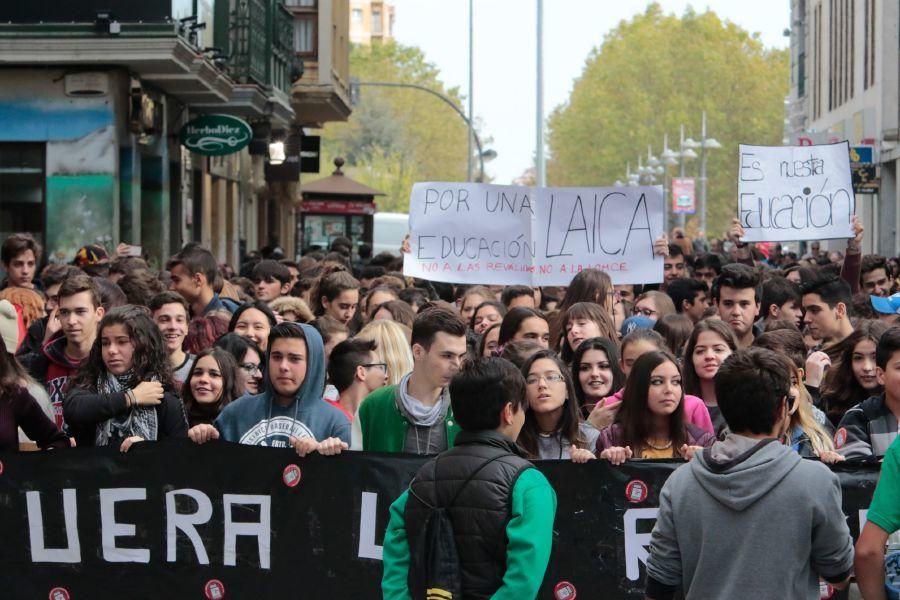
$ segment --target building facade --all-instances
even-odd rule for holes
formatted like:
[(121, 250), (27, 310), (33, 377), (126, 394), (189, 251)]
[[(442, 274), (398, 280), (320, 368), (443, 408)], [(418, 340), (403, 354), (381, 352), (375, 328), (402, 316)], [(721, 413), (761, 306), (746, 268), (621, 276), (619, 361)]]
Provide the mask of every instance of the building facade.
[[(28, 231), (42, 241), (49, 261), (68, 262), (83, 244), (100, 243), (112, 250), (120, 241), (140, 246), (157, 267), (189, 241), (201, 242), (222, 261), (238, 266), (246, 249), (279, 245), (292, 255), (297, 187), (265, 180), (270, 145), (312, 120), (316, 123), (349, 116), (349, 99), (335, 112), (320, 111), (320, 96), (332, 98), (322, 80), (349, 79), (348, 52), (348, 0), (294, 0), (316, 11), (317, 45), (326, 47), (327, 77), (320, 77), (297, 46), (294, 11), (278, 0), (155, 0), (139, 3), (128, 0), (73, 0), (63, 3), (5, 3), (0, 9), (0, 150), (0, 242), (12, 232)], [(224, 156), (200, 156), (181, 146), (178, 132), (192, 118), (213, 113), (240, 117), (252, 127), (252, 140), (244, 149)], [(299, 84), (315, 77), (315, 93), (307, 94)], [(335, 12), (346, 21), (334, 25)]]
[(870, 145), (874, 147), (874, 159), (880, 179), (879, 194), (856, 194), (856, 206), (867, 232), (864, 251), (892, 255), (900, 254), (900, 241), (897, 234), (900, 223), (900, 213), (897, 209), (900, 191), (897, 180), (900, 157), (898, 119), (900, 108), (898, 92), (898, 26), (900, 22), (900, 5), (882, 0), (791, 0), (791, 93), (786, 102), (786, 142), (791, 143), (828, 143), (846, 140), (852, 145)]
[(377, 43), (392, 40), (394, 36), (393, 32), (395, 17), (394, 6), (380, 0), (351, 0), (350, 7), (350, 39), (353, 44), (366, 44)]

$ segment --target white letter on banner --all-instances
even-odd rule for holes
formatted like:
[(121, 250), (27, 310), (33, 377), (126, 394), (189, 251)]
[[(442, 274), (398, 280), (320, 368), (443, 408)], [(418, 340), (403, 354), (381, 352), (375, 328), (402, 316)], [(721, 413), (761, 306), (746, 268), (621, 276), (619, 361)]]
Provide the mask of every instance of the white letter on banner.
[(76, 489), (66, 487), (63, 491), (63, 507), (67, 544), (67, 548), (49, 549), (45, 547), (43, 519), (40, 492), (36, 491), (26, 491), (26, 500), (29, 529), (29, 538), (31, 549), (32, 562), (72, 563), (81, 563), (80, 544), (77, 528), (77, 516)]
[(376, 493), (368, 492), (362, 492), (360, 519), (360, 533), (358, 555), (359, 558), (368, 558), (378, 560), (382, 560), (383, 556), (383, 547), (375, 543), (375, 539), (377, 502), (378, 497)]
[(639, 567), (640, 562), (646, 563), (649, 555), (647, 548), (650, 542), (651, 533), (637, 533), (637, 521), (642, 520), (657, 519), (658, 508), (627, 509), (624, 516), (624, 526), (626, 561), (626, 576), (629, 580), (636, 581), (640, 578)]
[[(199, 490), (191, 489), (180, 489), (166, 493), (167, 535), (167, 562), (176, 562), (177, 546), (177, 530), (181, 530), (191, 541), (200, 564), (209, 565), (209, 560), (205, 547), (195, 527), (209, 522), (212, 515), (212, 505), (208, 496)], [(184, 495), (192, 498), (198, 503), (198, 510), (193, 513), (178, 513), (176, 505), (176, 495)]]
[(136, 548), (117, 548), (116, 543), (116, 537), (133, 537), (136, 533), (136, 525), (117, 523), (115, 519), (115, 503), (125, 501), (146, 500), (146, 488), (112, 488), (112, 489), (99, 489), (101, 520), (101, 534), (103, 557), (107, 562), (125, 562), (148, 563), (150, 559), (150, 553), (148, 549)]
[[(260, 567), (264, 569), (270, 569), (271, 521), (270, 496), (264, 495), (223, 494), (223, 505), (225, 517), (224, 532), (224, 566), (236, 566), (236, 536), (246, 536), (257, 537)], [(241, 505), (259, 505), (259, 522), (234, 522), (232, 518), (232, 508), (234, 504)]]

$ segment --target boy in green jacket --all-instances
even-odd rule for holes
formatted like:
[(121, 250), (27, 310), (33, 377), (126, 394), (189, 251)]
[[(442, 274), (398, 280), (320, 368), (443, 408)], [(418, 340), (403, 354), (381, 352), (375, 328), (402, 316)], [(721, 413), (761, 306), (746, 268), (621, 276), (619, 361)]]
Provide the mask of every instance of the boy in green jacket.
[(459, 428), (454, 419), (447, 387), (466, 355), (465, 325), (455, 312), (440, 308), (431, 308), (420, 313), (414, 322), (411, 339), (414, 362), (413, 371), (405, 375), (398, 385), (384, 387), (367, 396), (360, 405), (353, 422), (351, 449), (356, 450), (433, 455), (452, 447)]
[(525, 382), (520, 372), (509, 362), (498, 358), (479, 358), (463, 368), (450, 384), (454, 413), (462, 430), (456, 437), (455, 446), (427, 463), (419, 470), (409, 488), (391, 506), (383, 553), (384, 569), (382, 583), (383, 598), (390, 600), (426, 597), (426, 589), (416, 589), (423, 576), (416, 565), (422, 557), (411, 556), (411, 548), (418, 548), (419, 536), (424, 535), (426, 521), (433, 507), (446, 507), (452, 526), (458, 555), (462, 597), (517, 600), (536, 597), (549, 561), (557, 496), (546, 478), (524, 458), (524, 453), (515, 443), (525, 419)]

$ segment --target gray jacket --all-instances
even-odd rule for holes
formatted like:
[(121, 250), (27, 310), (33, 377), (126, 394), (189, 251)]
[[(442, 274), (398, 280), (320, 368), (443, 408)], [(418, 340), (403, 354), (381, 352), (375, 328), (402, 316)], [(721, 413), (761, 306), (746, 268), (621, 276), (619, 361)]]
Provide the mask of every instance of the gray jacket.
[(853, 544), (841, 507), (841, 490), (837, 476), (819, 461), (803, 460), (790, 448), (770, 439), (760, 441), (729, 433), (725, 440), (712, 445), (673, 473), (662, 488), (657, 522), (652, 533), (647, 569), (649, 598), (664, 598), (676, 587), (683, 587), (686, 599), (762, 598), (819, 599), (818, 577), (837, 583), (849, 576), (853, 560)]

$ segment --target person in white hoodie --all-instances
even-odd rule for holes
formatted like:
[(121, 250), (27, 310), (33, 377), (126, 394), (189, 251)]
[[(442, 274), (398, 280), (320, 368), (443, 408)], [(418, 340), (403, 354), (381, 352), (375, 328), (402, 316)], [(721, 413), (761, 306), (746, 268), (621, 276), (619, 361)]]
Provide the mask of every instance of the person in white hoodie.
[(717, 401), (730, 430), (725, 439), (694, 455), (694, 460), (674, 471), (661, 490), (658, 518), (651, 537), (647, 571), (646, 597), (655, 600), (668, 600), (680, 587), (686, 600), (720, 598), (764, 598), (819, 599), (819, 577), (841, 590), (848, 584), (853, 562), (853, 543), (841, 507), (841, 489), (837, 476), (818, 461), (804, 460), (790, 447), (777, 441), (790, 425), (790, 365), (787, 358), (766, 349), (753, 348), (733, 353), (721, 366), (715, 378)]

